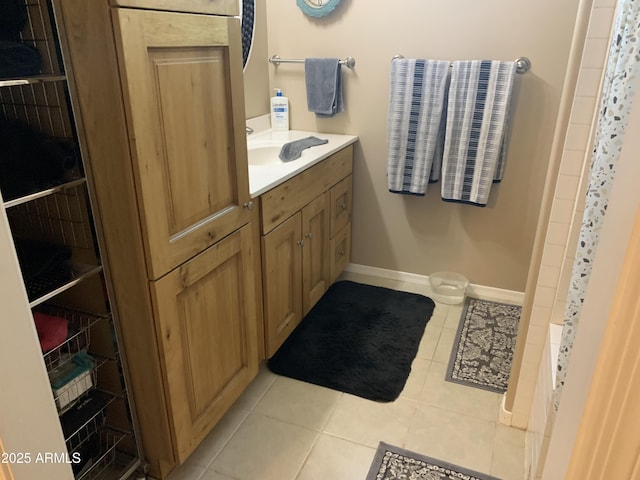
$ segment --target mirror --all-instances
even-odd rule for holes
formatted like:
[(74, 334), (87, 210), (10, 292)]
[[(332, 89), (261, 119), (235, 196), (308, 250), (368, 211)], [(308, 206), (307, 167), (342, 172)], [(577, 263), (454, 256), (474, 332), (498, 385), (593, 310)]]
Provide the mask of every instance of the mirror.
[(242, 47), (243, 61), (243, 68), (245, 68), (248, 60), (251, 49), (254, 31), (255, 0), (240, 0), (241, 24)]

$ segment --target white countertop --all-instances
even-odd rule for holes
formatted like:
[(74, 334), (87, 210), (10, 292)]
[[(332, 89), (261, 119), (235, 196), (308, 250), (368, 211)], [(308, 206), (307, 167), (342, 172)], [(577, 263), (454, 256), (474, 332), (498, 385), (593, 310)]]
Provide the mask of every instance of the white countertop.
[(252, 144), (275, 143), (284, 144), (288, 142), (312, 136), (322, 139), (327, 139), (329, 143), (304, 149), (301, 156), (298, 160), (269, 165), (248, 165), (250, 197), (254, 198), (273, 188), (345, 147), (357, 141), (359, 137), (351, 135), (329, 134), (306, 131), (291, 130), (287, 132), (274, 132), (266, 130), (248, 135), (248, 145), (250, 150)]

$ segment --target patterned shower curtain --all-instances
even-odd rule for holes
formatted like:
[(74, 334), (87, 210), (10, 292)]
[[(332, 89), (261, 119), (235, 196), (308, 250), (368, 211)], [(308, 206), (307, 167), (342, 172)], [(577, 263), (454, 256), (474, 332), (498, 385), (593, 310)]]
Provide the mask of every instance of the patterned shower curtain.
[(640, 0), (618, 0), (613, 33), (605, 74), (601, 99), (601, 108), (596, 132), (586, 204), (572, 274), (571, 283), (566, 306), (554, 396), (554, 407), (557, 412), (570, 355), (579, 324), (580, 316), (607, 208), (609, 196), (615, 177), (616, 165), (622, 146), (632, 100), (636, 90), (640, 71)]

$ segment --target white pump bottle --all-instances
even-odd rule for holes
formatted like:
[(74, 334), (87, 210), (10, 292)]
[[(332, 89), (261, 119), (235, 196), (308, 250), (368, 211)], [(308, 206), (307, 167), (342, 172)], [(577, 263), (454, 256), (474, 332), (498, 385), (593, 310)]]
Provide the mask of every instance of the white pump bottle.
[(277, 95), (271, 98), (271, 125), (272, 131), (289, 131), (289, 103), (288, 98), (283, 96), (281, 89), (275, 89), (276, 94)]

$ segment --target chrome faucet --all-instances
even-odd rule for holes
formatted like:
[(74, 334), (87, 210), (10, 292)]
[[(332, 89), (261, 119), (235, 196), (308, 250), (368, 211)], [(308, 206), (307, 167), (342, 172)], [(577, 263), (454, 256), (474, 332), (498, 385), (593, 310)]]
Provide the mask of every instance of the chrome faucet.
[(254, 131), (254, 129), (248, 126), (245, 127), (245, 128), (247, 135), (249, 135), (253, 133)]

